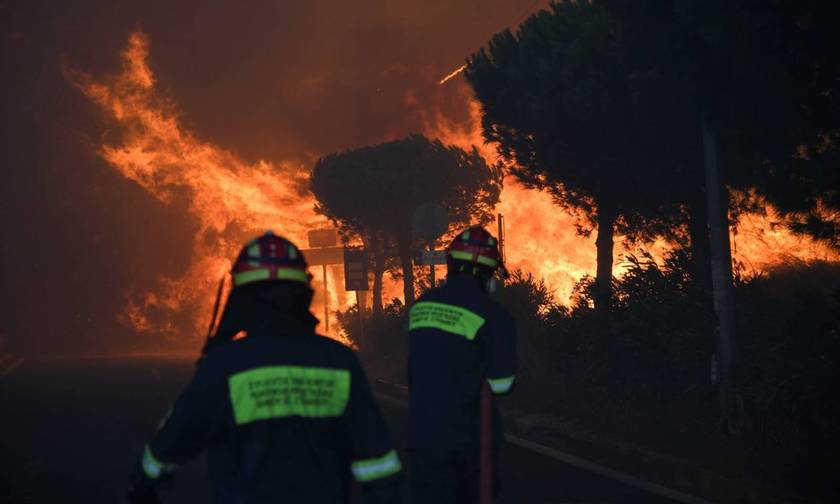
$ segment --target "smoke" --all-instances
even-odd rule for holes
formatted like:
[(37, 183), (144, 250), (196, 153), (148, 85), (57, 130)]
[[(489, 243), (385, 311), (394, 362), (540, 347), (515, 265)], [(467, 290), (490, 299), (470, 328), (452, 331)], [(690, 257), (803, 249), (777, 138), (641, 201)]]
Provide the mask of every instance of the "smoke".
[[(123, 3), (100, 0), (72, 3), (8, 1), (2, 4), (3, 138), (7, 179), (16, 183), (3, 184), (3, 262), (4, 266), (3, 341), (21, 351), (40, 353), (160, 346), (164, 340), (125, 329), (124, 322), (167, 333), (193, 348), (200, 319), (208, 317), (213, 287), (239, 239), (265, 225), (279, 226), (266, 212), (251, 208), (247, 223), (237, 222), (222, 229), (201, 219), (197, 200), (205, 197), (213, 212), (228, 214), (244, 202), (235, 198), (215, 207), (207, 192), (182, 180), (199, 173), (208, 160), (225, 167), (213, 173), (215, 182), (259, 188), (280, 178), (291, 202), (299, 202), (301, 174), (319, 155), (353, 146), (375, 143), (423, 129), (419, 111), (435, 103), (457, 122), (470, 119), (456, 92), (438, 87), (439, 77), (462, 63), (464, 58), (533, 3), (529, 1), (451, 2), (212, 2), (181, 4), (160, 1)], [(138, 59), (120, 54), (130, 33), (146, 33), (148, 46), (147, 72), (134, 72), (135, 80), (120, 79)], [(113, 109), (116, 102), (127, 108), (140, 102), (161, 120), (159, 129), (149, 117)], [(158, 150), (143, 162), (137, 160), (160, 146), (191, 161), (179, 168)], [(195, 262), (198, 249), (210, 251), (219, 261)], [(173, 283), (193, 278), (185, 295)], [(299, 216), (311, 216), (310, 209), (291, 205)], [(282, 226), (298, 229), (305, 224), (283, 220)], [(147, 168), (153, 164), (163, 166), (154, 176)], [(132, 40), (135, 56), (144, 45)], [(187, 306), (183, 313), (169, 306)]]

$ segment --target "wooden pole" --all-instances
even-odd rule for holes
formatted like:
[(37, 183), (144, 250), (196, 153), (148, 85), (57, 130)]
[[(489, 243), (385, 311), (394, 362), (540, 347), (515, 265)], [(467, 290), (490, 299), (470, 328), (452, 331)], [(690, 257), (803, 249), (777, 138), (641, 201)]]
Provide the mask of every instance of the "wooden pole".
[[(436, 267), (433, 261), (429, 264), (430, 274), (429, 278), (430, 282), (430, 288), (435, 288), (436, 280)], [(429, 242), (429, 250), (432, 251), (434, 250), (434, 242)]]

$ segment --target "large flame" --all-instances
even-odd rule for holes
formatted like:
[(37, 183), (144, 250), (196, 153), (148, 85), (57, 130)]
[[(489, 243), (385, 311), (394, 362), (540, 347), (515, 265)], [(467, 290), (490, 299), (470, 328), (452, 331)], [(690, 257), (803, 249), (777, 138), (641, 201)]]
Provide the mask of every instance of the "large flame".
[(125, 320), (139, 330), (174, 334), (177, 313), (191, 313), (195, 329), (200, 330), (207, 327), (215, 286), (230, 268), (230, 262), (246, 239), (271, 228), (303, 245), (306, 230), (324, 223), (324, 219), (314, 214), (312, 197), (304, 190), (309, 175), (304, 168), (290, 163), (261, 161), (250, 164), (228, 151), (198, 138), (182, 126), (176, 111), (156, 94), (155, 77), (148, 65), (148, 39), (143, 33), (133, 33), (122, 55), (123, 72), (106, 80), (96, 80), (87, 74), (74, 70), (67, 70), (67, 75), (76, 86), (121, 126), (122, 137), (119, 143), (101, 147), (101, 156), (122, 175), (138, 184), (161, 201), (169, 203), (178, 192), (188, 195), (190, 216), (197, 224), (190, 266), (181, 278), (160, 277), (156, 290), (132, 297), (124, 315)]

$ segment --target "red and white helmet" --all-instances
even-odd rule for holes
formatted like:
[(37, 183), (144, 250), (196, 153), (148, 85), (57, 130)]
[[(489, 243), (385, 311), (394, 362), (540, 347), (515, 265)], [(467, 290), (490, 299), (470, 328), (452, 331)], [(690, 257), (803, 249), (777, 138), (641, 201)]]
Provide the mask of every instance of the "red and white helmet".
[(494, 271), (502, 265), (497, 239), (481, 226), (476, 225), (469, 228), (458, 235), (451, 243), (447, 250), (447, 257), (449, 261), (458, 261), (471, 264), (486, 270)]
[(231, 271), (234, 287), (238, 287), (250, 283), (266, 281), (298, 281), (308, 285), (311, 278), (307, 271), (307, 264), (301, 252), (291, 241), (267, 231), (265, 234), (247, 243), (242, 249), (234, 263)]

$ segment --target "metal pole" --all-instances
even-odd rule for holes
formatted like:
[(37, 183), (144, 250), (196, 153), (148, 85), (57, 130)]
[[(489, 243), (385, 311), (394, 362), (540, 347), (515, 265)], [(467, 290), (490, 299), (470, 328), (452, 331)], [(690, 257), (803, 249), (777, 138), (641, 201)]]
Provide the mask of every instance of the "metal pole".
[[(430, 288), (435, 288), (436, 280), (436, 274), (435, 265), (433, 261), (429, 264), (430, 270), (430, 277), (429, 275), (430, 283)], [(432, 251), (434, 250), (434, 242), (429, 242), (429, 250)]]
[(327, 273), (327, 269), (325, 263), (322, 267), (323, 276), (324, 296), (324, 310), (325, 328), (325, 332), (329, 332), (329, 300), (328, 296)]
[(505, 261), (505, 247), (504, 224), (504, 215), (498, 212), (497, 217), (498, 235), (497, 233), (498, 239), (499, 252), (503, 264)]
[(730, 380), (732, 369), (735, 359), (735, 321), (734, 310), (732, 264), (729, 231), (728, 208), (728, 196), (720, 176), (718, 162), (716, 137), (703, 120), (702, 131), (710, 239), (711, 263), (714, 307), (718, 320), (719, 396), (723, 426), (728, 433), (736, 433), (739, 429), (738, 410), (734, 406)]
[(359, 348), (363, 347), (364, 343), (364, 313), (365, 309), (363, 303), (363, 298), (360, 294), (360, 291), (355, 291), (356, 297), (356, 301), (359, 319)]

